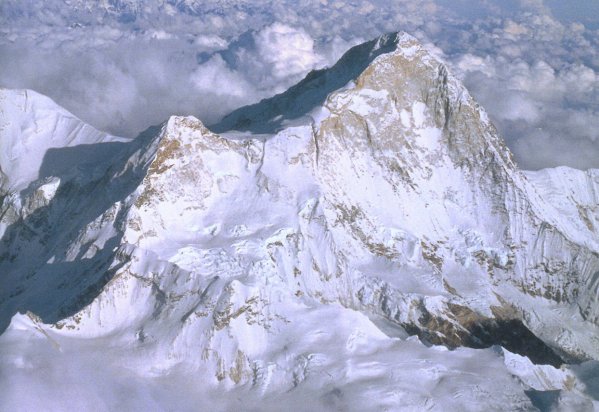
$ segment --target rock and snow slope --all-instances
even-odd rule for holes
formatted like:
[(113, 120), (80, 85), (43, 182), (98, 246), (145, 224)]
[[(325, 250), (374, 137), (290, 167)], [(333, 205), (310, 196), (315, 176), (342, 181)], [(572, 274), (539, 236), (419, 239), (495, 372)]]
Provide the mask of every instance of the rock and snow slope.
[[(1, 156), (0, 328), (8, 327), (0, 338), (0, 406), (11, 409), (60, 408), (197, 410), (280, 409), (282, 404), (298, 410), (481, 410), (531, 410), (543, 405), (592, 410), (597, 398), (595, 359), (599, 359), (597, 286), (599, 279), (598, 173), (561, 169), (531, 173), (519, 171), (486, 115), (454, 77), (409, 35), (396, 33), (351, 49), (330, 71), (315, 72), (287, 92), (235, 112), (209, 130), (194, 117), (176, 117), (130, 142), (97, 133), (30, 91), (23, 109), (23, 92), (2, 91), (2, 149), (5, 142), (41, 141), (28, 161), (27, 150)], [(565, 361), (587, 361), (581, 366), (556, 368)]]

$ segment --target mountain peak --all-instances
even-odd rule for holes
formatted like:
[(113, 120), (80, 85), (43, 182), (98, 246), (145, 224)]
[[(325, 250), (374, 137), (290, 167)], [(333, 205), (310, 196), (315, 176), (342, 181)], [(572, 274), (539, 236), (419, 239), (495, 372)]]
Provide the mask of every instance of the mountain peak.
[(406, 47), (407, 52), (418, 45), (418, 41), (407, 33), (400, 32), (384, 35), (371, 41), (356, 46), (347, 51), (336, 64), (329, 68), (311, 71), (304, 79), (286, 91), (273, 97), (263, 100), (258, 103), (240, 108), (225, 116), (220, 122), (210, 126), (211, 130), (220, 133), (231, 130), (244, 131), (260, 134), (274, 133), (292, 122), (300, 121), (314, 109), (322, 105), (330, 93), (342, 88), (355, 79), (380, 55), (393, 52), (400, 47)]
[[(327, 387), (334, 394), (365, 396), (364, 376), (394, 395), (413, 376), (388, 372), (406, 366), (405, 356), (440, 363), (434, 374), (421, 374), (422, 384), (433, 387), (445, 381), (467, 386), (484, 371), (493, 370), (494, 378), (487, 390), (464, 394), (467, 403), (488, 405), (497, 370), (503, 371), (509, 399), (490, 406), (495, 409), (523, 407), (527, 399), (518, 380), (545, 390), (570, 390), (580, 382), (572, 371), (555, 369), (565, 360), (599, 359), (596, 337), (599, 332), (599, 246), (596, 241), (597, 211), (597, 174), (576, 175), (568, 171), (523, 176), (484, 112), (455, 77), (411, 36), (398, 32), (350, 49), (333, 68), (313, 72), (285, 93), (233, 112), (212, 130), (243, 130), (267, 136), (213, 133), (196, 118), (175, 116), (126, 145), (114, 145), (86, 181), (64, 179), (65, 164), (104, 147), (106, 143), (63, 148), (49, 154), (47, 175), (60, 177), (40, 187), (42, 193), (14, 193), (3, 201), (0, 225), (0, 276), (0, 330), (12, 317), (14, 325), (0, 339), (0, 343), (15, 342), (9, 353), (21, 358), (51, 342), (62, 347), (66, 357), (75, 356), (97, 337), (102, 355), (107, 343), (116, 349), (110, 376), (121, 376), (122, 364), (139, 377), (196, 377), (202, 390), (255, 396), (257, 406), (270, 396), (281, 402), (299, 393), (302, 401), (323, 398), (313, 388)], [(379, 397), (369, 397), (365, 409), (421, 408), (430, 401), (406, 403), (405, 393), (377, 403)], [(506, 363), (490, 346), (505, 346), (504, 356), (526, 366), (526, 372)], [(427, 347), (423, 344), (470, 347), (450, 352)], [(492, 366), (469, 371), (461, 366), (474, 360)], [(535, 376), (569, 376), (540, 384)], [(513, 352), (550, 366), (539, 366), (509, 354)], [(559, 214), (545, 198), (547, 189), (559, 207)], [(12, 316), (18, 311), (36, 313), (25, 318)], [(577, 182), (572, 193), (564, 193), (573, 178)], [(65, 140), (53, 127), (50, 139)], [(8, 375), (19, 365), (7, 362)], [(578, 216), (582, 224), (569, 223)]]
[(409, 110), (413, 102), (421, 102), (427, 109), (436, 127), (455, 130), (446, 142), (456, 163), (471, 165), (473, 169), (489, 162), (489, 152), (493, 152), (494, 164), (513, 171), (517, 168), (510, 152), (497, 133), (484, 110), (474, 100), (458, 79), (414, 37), (404, 32), (388, 34), (354, 47), (345, 53), (336, 64), (329, 68), (312, 71), (301, 81), (284, 92), (255, 104), (237, 109), (209, 128), (217, 133), (229, 131), (243, 131), (258, 134), (273, 134), (292, 125), (320, 124), (324, 112), (332, 109), (332, 101), (341, 95), (351, 95), (351, 110), (368, 110), (367, 106), (359, 109), (357, 103), (365, 100), (357, 94), (379, 91), (395, 102), (396, 108)]

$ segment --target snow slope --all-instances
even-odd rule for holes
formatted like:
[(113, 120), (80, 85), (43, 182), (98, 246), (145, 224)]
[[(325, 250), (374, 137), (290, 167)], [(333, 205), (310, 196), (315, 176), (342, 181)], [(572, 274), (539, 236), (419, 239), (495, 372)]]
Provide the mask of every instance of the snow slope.
[[(564, 170), (521, 173), (485, 113), (457, 80), (412, 37), (400, 32), (351, 49), (329, 72), (313, 73), (288, 92), (231, 114), (212, 132), (194, 117), (174, 117), (131, 142), (119, 141), (79, 125), (68, 139), (60, 129), (43, 127), (46, 137), (30, 167), (10, 169), (1, 157), (1, 170), (10, 170), (8, 182), (27, 182), (26, 190), (7, 184), (1, 210), (3, 233), (0, 252), (0, 327), (8, 326), (0, 338), (0, 407), (11, 410), (61, 409), (104, 410), (280, 410), (282, 405), (297, 410), (532, 410), (548, 406), (591, 411), (597, 404), (598, 315), (599, 243), (597, 235), (597, 173)], [(34, 109), (17, 120), (6, 141), (30, 141), (33, 129), (18, 127), (36, 115)], [(49, 145), (52, 139), (62, 140), (62, 148)], [(14, 102), (18, 92), (4, 92)]]

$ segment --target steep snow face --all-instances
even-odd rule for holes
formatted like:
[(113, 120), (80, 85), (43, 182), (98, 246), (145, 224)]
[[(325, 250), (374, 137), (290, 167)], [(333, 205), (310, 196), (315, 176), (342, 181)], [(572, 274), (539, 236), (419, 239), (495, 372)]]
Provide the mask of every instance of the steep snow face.
[(566, 167), (553, 168), (533, 172), (529, 171), (524, 172), (528, 179), (536, 188), (549, 205), (553, 206), (563, 221), (575, 228), (578, 233), (586, 235), (586, 241), (590, 243), (599, 239), (599, 224), (597, 220), (599, 216), (599, 170), (582, 171)]
[[(482, 110), (449, 72), (409, 35), (399, 33), (351, 49), (331, 71), (314, 73), (286, 93), (233, 113), (216, 127), (225, 134), (215, 134), (194, 117), (176, 117), (132, 142), (108, 142), (47, 150), (43, 158), (63, 159), (43, 174), (31, 173), (29, 185), (46, 194), (42, 206), (30, 207), (30, 191), (13, 192), (4, 199), (4, 231), (0, 264), (0, 321), (13, 319), (0, 340), (0, 369), (16, 379), (1, 384), (0, 405), (11, 410), (21, 402), (24, 384), (43, 388), (21, 405), (32, 409), (46, 401), (44, 393), (69, 390), (62, 382), (41, 381), (34, 372), (41, 366), (51, 374), (67, 368), (69, 381), (75, 381), (79, 369), (108, 388), (139, 385), (149, 388), (150, 396), (133, 390), (125, 396), (104, 396), (91, 385), (68, 402), (85, 409), (143, 408), (193, 410), (200, 399), (212, 409), (279, 408), (282, 402), (297, 410), (431, 409), (454, 410), (507, 409), (533, 410), (546, 391), (563, 391), (555, 403), (562, 407), (593, 407), (594, 363), (556, 369), (565, 360), (598, 359), (597, 296), (598, 261), (596, 172), (552, 171), (522, 174)], [(90, 147), (113, 159), (84, 156)], [(58, 166), (76, 161), (77, 174)], [(576, 182), (574, 194), (564, 190), (570, 179)], [(336, 86), (325, 96), (314, 88)], [(61, 409), (66, 404), (53, 398), (51, 408)]]

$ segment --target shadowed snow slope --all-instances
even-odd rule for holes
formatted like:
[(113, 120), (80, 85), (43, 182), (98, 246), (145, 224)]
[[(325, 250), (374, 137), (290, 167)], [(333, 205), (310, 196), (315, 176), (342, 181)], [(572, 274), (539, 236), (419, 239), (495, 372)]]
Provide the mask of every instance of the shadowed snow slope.
[[(68, 133), (46, 126), (31, 167), (22, 166), (28, 150), (0, 157), (3, 172), (0, 327), (8, 326), (0, 338), (0, 409), (58, 409), (191, 410), (280, 410), (282, 406), (296, 410), (532, 410), (547, 403), (568, 409), (591, 409), (598, 404), (592, 392), (599, 356), (599, 283), (598, 171), (553, 170), (521, 173), (486, 115), (459, 82), (412, 37), (399, 32), (353, 48), (331, 69), (313, 73), (287, 92), (230, 114), (212, 132), (194, 117), (173, 117), (159, 129), (148, 131), (133, 142), (119, 141), (79, 124)], [(18, 106), (23, 92), (5, 92), (3, 105), (16, 112), (4, 119), (2, 142), (28, 142), (33, 138), (36, 109)], [(585, 361), (577, 367), (561, 364)], [(56, 108), (57, 116), (70, 116)]]
[(113, 272), (109, 268), (122, 232), (117, 221), (112, 222), (120, 212), (121, 202), (139, 185), (152, 154), (147, 149), (148, 142), (155, 137), (156, 129), (134, 141), (113, 137), (95, 130), (54, 104), (50, 99), (30, 91), (13, 91), (1, 90), (0, 95), (1, 109), (0, 200), (2, 204), (0, 211), (0, 330), (4, 330), (15, 311), (31, 311), (52, 322), (77, 312), (94, 298)]

